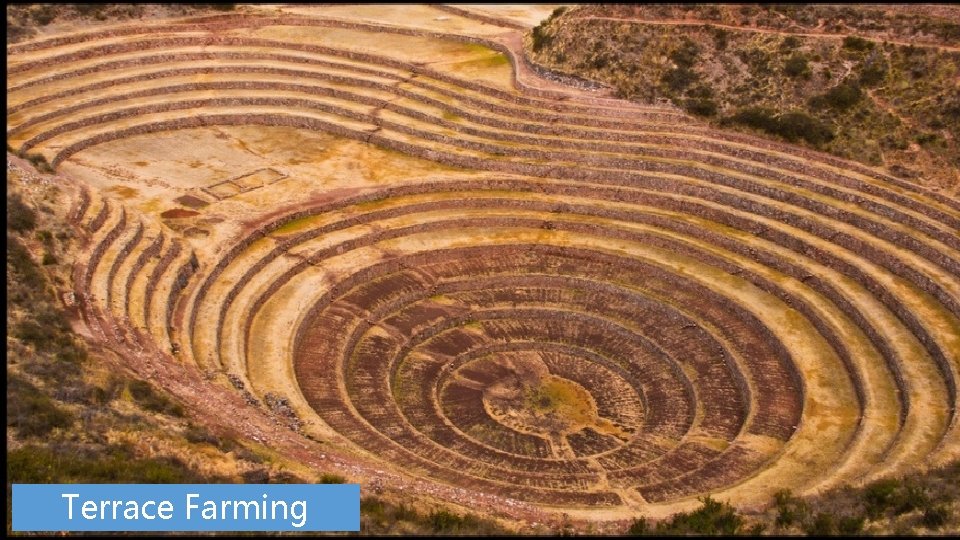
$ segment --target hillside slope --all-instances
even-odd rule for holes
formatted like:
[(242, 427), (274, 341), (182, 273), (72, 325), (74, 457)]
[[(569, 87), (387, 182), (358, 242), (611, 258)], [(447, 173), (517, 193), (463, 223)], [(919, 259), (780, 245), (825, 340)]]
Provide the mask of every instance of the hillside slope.
[(646, 103), (668, 101), (721, 127), (758, 132), (874, 166), (884, 166), (901, 177), (954, 194), (960, 184), (960, 87), (956, 84), (960, 73), (959, 27), (956, 12), (947, 6), (905, 9), (868, 7), (858, 8), (827, 6), (724, 6), (584, 6), (558, 10), (528, 35), (527, 48), (532, 60), (550, 69), (599, 81), (614, 88), (620, 96)]

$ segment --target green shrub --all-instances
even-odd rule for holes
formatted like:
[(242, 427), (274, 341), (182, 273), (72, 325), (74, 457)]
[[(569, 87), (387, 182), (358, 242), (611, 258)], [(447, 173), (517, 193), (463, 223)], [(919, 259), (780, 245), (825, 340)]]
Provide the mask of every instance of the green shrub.
[(287, 471), (280, 471), (272, 475), (271, 479), (272, 483), (281, 484), (289, 484), (302, 483), (306, 482), (303, 479), (296, 475)]
[[(34, 319), (49, 332), (57, 334), (68, 334), (72, 331), (63, 312), (56, 306), (48, 302), (45, 302), (39, 305), (36, 305), (33, 314)], [(70, 342), (69, 336), (58, 335), (58, 345), (62, 345)]]
[(32, 320), (19, 321), (15, 328), (14, 335), (23, 342), (33, 345), (38, 350), (45, 350), (49, 345), (49, 332)]
[(700, 84), (687, 91), (687, 96), (693, 98), (702, 98), (702, 99), (714, 97), (714, 92), (712, 88), (707, 84)]
[(921, 522), (924, 527), (935, 530), (947, 524), (950, 518), (950, 511), (945, 505), (937, 505), (935, 506), (928, 507), (924, 510)]
[(837, 531), (833, 516), (829, 513), (819, 512), (811, 523), (808, 524), (805, 528), (805, 532), (810, 536), (824, 536), (835, 535)]
[(200, 10), (209, 9), (220, 11), (233, 11), (236, 7), (236, 3), (224, 3), (220, 4), (216, 3), (207, 4), (199, 3), (195, 3), (193, 4), (187, 4), (184, 6), (188, 6), (191, 8)]
[(393, 520), (398, 521), (415, 521), (421, 518), (420, 517), (419, 513), (414, 509), (402, 503), (392, 510)]
[(240, 474), (244, 484), (265, 484), (270, 483), (270, 475), (267, 469), (251, 469)]
[(428, 518), (434, 531), (438, 533), (453, 533), (459, 531), (463, 523), (463, 519), (458, 515), (445, 510), (439, 510), (431, 513)]
[(865, 487), (862, 493), (863, 504), (868, 517), (872, 519), (877, 519), (889, 513), (900, 515), (928, 506), (929, 498), (924, 489), (913, 481), (902, 481), (895, 479), (882, 479), (874, 482)]
[[(509, 534), (511, 531), (505, 529), (492, 520), (482, 518), (469, 514), (462, 516), (444, 509), (440, 509), (424, 515), (404, 504), (395, 505), (374, 496), (361, 498), (360, 505), (362, 534), (395, 534), (399, 532), (403, 534), (438, 534), (481, 535), (487, 536)], [(404, 524), (397, 528), (398, 523)]]
[(686, 99), (684, 103), (684, 109), (692, 114), (700, 116), (715, 116), (718, 110), (716, 102), (710, 99)]
[(683, 43), (675, 49), (669, 54), (669, 58), (679, 67), (684, 68), (691, 68), (695, 63), (698, 57), (700, 50), (696, 43), (685, 37)]
[(58, 262), (55, 256), (50, 252), (45, 252), (41, 263), (45, 266), (50, 265), (56, 265)]
[(641, 517), (634, 519), (629, 528), (628, 529), (627, 534), (637, 536), (646, 535), (650, 533), (651, 531), (645, 517), (641, 516)]
[(862, 496), (867, 514), (871, 519), (877, 519), (889, 509), (896, 504), (896, 496), (897, 492), (901, 487), (900, 481), (893, 479), (882, 479), (874, 482), (868, 485), (863, 491)]
[(185, 414), (182, 406), (174, 402), (164, 394), (157, 392), (147, 381), (134, 380), (129, 383), (128, 387), (131, 397), (140, 405), (146, 409), (158, 413), (181, 417)]
[(741, 49), (737, 51), (737, 56), (749, 67), (749, 74), (759, 80), (761, 80), (773, 74), (773, 69), (771, 65), (774, 58), (769, 52), (757, 47), (753, 47), (746, 49)]
[(38, 153), (26, 155), (26, 159), (39, 171), (45, 173), (52, 173), (54, 170), (44, 156)]
[(810, 69), (808, 64), (808, 60), (804, 55), (798, 54), (794, 54), (785, 62), (783, 72), (790, 77), (810, 77)]
[[(26, 26), (21, 26), (8, 18), (6, 30), (8, 43), (15, 43), (33, 36), (35, 34), (35, 30)], [(10, 151), (9, 143), (8, 145), (8, 151)]]
[(678, 67), (666, 71), (661, 78), (661, 82), (674, 93), (679, 93), (698, 80), (698, 75), (691, 69), (687, 67)]
[(719, 21), (722, 17), (722, 13), (718, 7), (714, 5), (709, 5), (705, 6), (702, 6), (702, 10), (699, 15), (704, 19), (709, 20)]
[(732, 116), (725, 119), (723, 123), (731, 123), (743, 125), (772, 134), (778, 135), (791, 142), (803, 140), (815, 146), (828, 142), (834, 138), (833, 131), (822, 122), (802, 112), (791, 112), (778, 116), (770, 109), (750, 107), (741, 110)]
[(360, 502), (360, 510), (361, 514), (377, 519), (381, 519), (385, 516), (386, 506), (383, 501), (376, 497), (363, 497)]
[(793, 496), (790, 490), (781, 490), (774, 494), (777, 515), (775, 523), (778, 528), (787, 528), (791, 526), (795, 523), (802, 522), (806, 514), (806, 505), (802, 500)]
[(7, 426), (16, 428), (22, 437), (43, 437), (48, 435), (57, 428), (68, 428), (72, 426), (75, 420), (74, 415), (69, 411), (61, 407), (34, 385), (20, 376), (13, 375), (8, 378), (7, 385)]
[(87, 359), (87, 352), (83, 345), (74, 342), (69, 334), (66, 335), (58, 336), (57, 341), (57, 359), (64, 363), (75, 364), (79, 364)]
[(93, 404), (100, 405), (105, 405), (118, 397), (123, 385), (122, 381), (118, 378), (110, 376), (103, 387), (95, 386), (91, 388), (90, 400)]
[(548, 46), (552, 42), (552, 37), (545, 32), (545, 23), (541, 23), (541, 25), (535, 26), (532, 30), (531, 36), (532, 38), (532, 48), (534, 52), (539, 52), (544, 47)]
[(780, 115), (777, 119), (777, 134), (792, 142), (803, 140), (815, 146), (819, 146), (833, 139), (834, 135), (830, 128), (817, 119), (802, 112), (790, 112)]
[(691, 512), (683, 512), (673, 515), (670, 520), (658, 523), (654, 532), (659, 535), (733, 535), (739, 533), (744, 521), (728, 503), (722, 503), (707, 496), (701, 499), (701, 507)]
[(908, 481), (904, 488), (898, 492), (894, 502), (893, 511), (895, 515), (905, 514), (921, 508), (925, 506), (929, 503), (929, 499), (924, 489), (920, 486)]
[(561, 6), (555, 9), (554, 9), (552, 13), (538, 25), (533, 28), (531, 33), (532, 41), (532, 48), (534, 52), (538, 52), (543, 48), (551, 44), (553, 38), (545, 32), (552, 20), (563, 14), (567, 10), (566, 6)]
[(862, 532), (865, 520), (864, 516), (842, 516), (837, 523), (837, 532), (842, 535), (853, 535)]
[(811, 98), (810, 105), (820, 109), (828, 107), (840, 111), (845, 111), (857, 104), (863, 98), (863, 93), (858, 83), (847, 81), (836, 86), (825, 93)]
[(34, 211), (23, 202), (19, 194), (12, 194), (7, 197), (7, 229), (19, 232), (24, 232), (36, 228), (36, 215)]
[(601, 53), (593, 56), (589, 64), (591, 68), (599, 70), (607, 66), (610, 60), (606, 54)]
[(915, 141), (919, 144), (923, 146), (927, 146), (936, 143), (939, 139), (939, 134), (931, 132), (925, 132), (927, 133), (922, 133), (915, 136)]
[(945, 106), (941, 110), (941, 115), (956, 125), (956, 123), (960, 122), (960, 97), (955, 97), (953, 101)]
[[(7, 234), (7, 263), (12, 269), (14, 274), (18, 277), (20, 282), (30, 291), (42, 291), (44, 284), (44, 279), (38, 268), (27, 250), (19, 240), (14, 236)], [(8, 291), (10, 277), (8, 275)]]
[(59, 308), (46, 302), (38, 302), (31, 306), (34, 310), (30, 317), (19, 322), (16, 327), (15, 335), (24, 342), (32, 344), (37, 350), (60, 353), (67, 349), (75, 347), (70, 331), (69, 325)]
[(857, 36), (847, 36), (842, 40), (843, 48), (853, 51), (863, 52), (872, 49), (874, 45), (871, 41), (865, 39)]
[(50, 231), (43, 229), (45, 230), (38, 230), (35, 234), (35, 238), (43, 243), (48, 246), (51, 246), (53, 242), (53, 235)]
[(469, 514), (462, 516), (444, 509), (430, 512), (426, 520), (433, 532), (437, 534), (485, 535), (502, 533), (502, 529), (493, 521), (485, 519)]
[(878, 59), (868, 62), (866, 62), (861, 72), (859, 79), (859, 83), (864, 86), (871, 87), (876, 85), (883, 81), (886, 76), (888, 68), (887, 64), (882, 59)]
[(32, 17), (35, 22), (41, 26), (45, 26), (51, 23), (56, 17), (57, 14), (55, 6), (47, 5), (46, 6), (42, 6), (32, 12)]
[(749, 107), (740, 110), (732, 116), (727, 119), (727, 123), (734, 123), (773, 133), (777, 130), (777, 123), (775, 117), (775, 112), (771, 109), (756, 107)]
[(346, 483), (346, 479), (342, 476), (337, 474), (328, 473), (324, 473), (320, 478), (317, 483), (322, 484), (342, 484)]
[(907, 141), (901, 137), (889, 133), (880, 139), (880, 144), (883, 149), (888, 150), (906, 150), (909, 146)]
[(789, 51), (795, 49), (801, 45), (801, 40), (796, 36), (789, 35), (785, 37), (781, 43), (780, 48), (781, 51)]
[(220, 443), (220, 439), (203, 427), (192, 424), (189, 424), (184, 432), (184, 437), (189, 443), (196, 444), (208, 444), (215, 447), (219, 447)]
[(90, 16), (96, 14), (106, 6), (106, 4), (100, 3), (88, 3), (84, 4), (75, 4), (74, 7), (78, 14), (84, 16)]
[(718, 28), (714, 27), (713, 32), (714, 46), (716, 50), (720, 51), (724, 51), (728, 47), (730, 32), (722, 28)]

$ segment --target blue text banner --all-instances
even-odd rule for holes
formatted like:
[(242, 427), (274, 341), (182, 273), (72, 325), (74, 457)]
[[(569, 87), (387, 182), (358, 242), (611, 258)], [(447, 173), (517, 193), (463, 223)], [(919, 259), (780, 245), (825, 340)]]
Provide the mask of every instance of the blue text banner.
[(12, 530), (17, 531), (359, 531), (360, 486), (356, 484), (32, 484), (13, 484), (12, 489)]

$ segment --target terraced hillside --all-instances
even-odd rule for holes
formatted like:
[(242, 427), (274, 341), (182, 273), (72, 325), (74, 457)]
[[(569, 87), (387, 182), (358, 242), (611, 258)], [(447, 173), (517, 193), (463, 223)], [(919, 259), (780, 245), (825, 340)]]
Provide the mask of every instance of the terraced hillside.
[[(713, 129), (673, 109), (634, 104), (537, 76), (520, 54), (522, 31), (550, 13), (552, 5), (510, 13), (443, 7), (333, 7), (243, 8), (234, 14), (121, 24), (58, 34), (8, 46), (8, 146), (83, 186), (72, 215), (88, 236), (88, 256), (76, 270), (73, 287), (93, 337), (129, 351), (132, 362), (191, 380), (195, 393), (233, 391), (235, 411), (212, 399), (208, 414), (234, 418), (243, 433), (268, 440), (298, 456), (340, 466), (358, 481), (515, 516), (554, 512), (594, 520), (663, 515), (694, 505), (705, 494), (743, 506), (764, 504), (781, 488), (801, 494), (911, 471), (960, 457), (956, 403), (960, 350), (960, 200), (825, 154)], [(252, 419), (265, 415), (282, 426), (269, 433)]]

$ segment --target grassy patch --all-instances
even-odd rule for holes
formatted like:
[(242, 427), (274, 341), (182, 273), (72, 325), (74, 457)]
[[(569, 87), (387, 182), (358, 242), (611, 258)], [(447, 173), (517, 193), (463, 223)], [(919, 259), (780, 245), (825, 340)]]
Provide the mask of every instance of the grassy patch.
[(426, 513), (421, 512), (406, 504), (394, 504), (380, 497), (362, 497), (360, 506), (361, 516), (361, 534), (428, 534), (485, 536), (511, 534), (510, 530), (504, 528), (492, 520), (486, 519), (470, 514), (463, 515), (444, 509), (439, 509)]
[(224, 483), (225, 479), (217, 477), (207, 477), (197, 473), (179, 460), (172, 458), (138, 458), (131, 448), (125, 445), (113, 445), (94, 451), (71, 445), (61, 445), (54, 447), (28, 445), (7, 453), (7, 478), (9, 483), (155, 483), (159, 484), (178, 483)]

